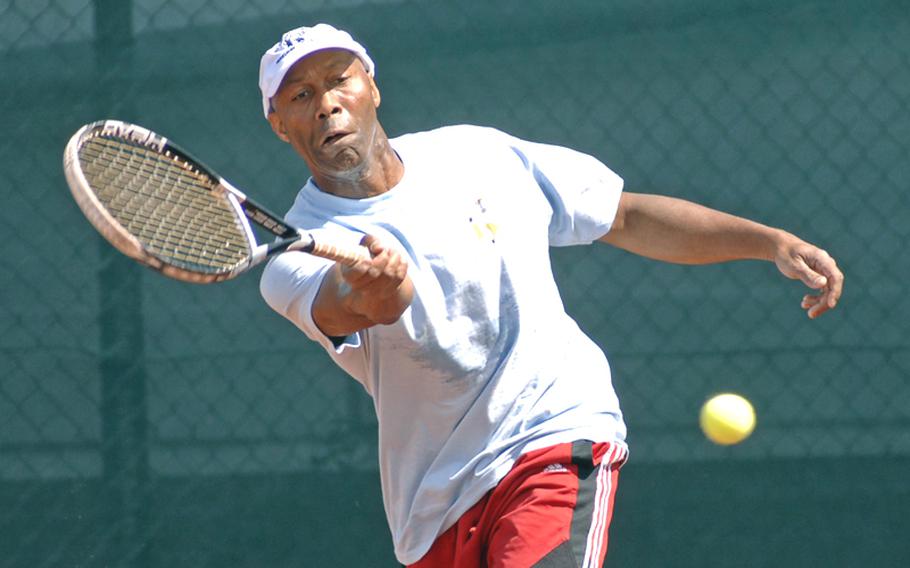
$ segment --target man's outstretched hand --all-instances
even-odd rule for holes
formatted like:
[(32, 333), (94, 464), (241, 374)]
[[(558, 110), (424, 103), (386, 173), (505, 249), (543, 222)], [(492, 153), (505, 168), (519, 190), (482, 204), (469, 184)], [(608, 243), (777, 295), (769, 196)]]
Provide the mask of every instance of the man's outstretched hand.
[(778, 248), (774, 261), (781, 273), (789, 278), (801, 280), (808, 287), (818, 292), (814, 294), (807, 294), (802, 298), (801, 306), (810, 318), (814, 319), (837, 305), (842, 293), (844, 277), (833, 258), (825, 251), (792, 235), (788, 236)]

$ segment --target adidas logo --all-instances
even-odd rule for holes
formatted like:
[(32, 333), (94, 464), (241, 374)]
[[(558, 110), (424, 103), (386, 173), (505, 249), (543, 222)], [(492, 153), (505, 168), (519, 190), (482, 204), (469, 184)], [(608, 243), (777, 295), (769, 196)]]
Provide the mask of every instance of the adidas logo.
[(556, 464), (550, 464), (545, 467), (542, 471), (542, 473), (568, 472), (569, 470), (562, 464), (554, 463)]

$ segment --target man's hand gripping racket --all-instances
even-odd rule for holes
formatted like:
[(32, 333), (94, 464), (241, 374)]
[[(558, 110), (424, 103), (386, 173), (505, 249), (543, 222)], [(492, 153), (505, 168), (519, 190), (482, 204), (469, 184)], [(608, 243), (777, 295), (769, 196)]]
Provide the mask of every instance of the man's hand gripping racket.
[[(311, 234), (296, 229), (253, 201), (218, 175), (167, 139), (143, 127), (119, 121), (107, 120), (85, 125), (72, 136), (64, 152), (64, 170), (69, 187), (78, 205), (93, 226), (116, 248), (131, 258), (172, 278), (195, 283), (210, 283), (233, 278), (279, 252), (298, 250), (352, 266), (371, 257), (364, 248), (344, 248), (317, 241)], [(250, 221), (278, 237), (267, 245), (258, 243), (250, 225)]]

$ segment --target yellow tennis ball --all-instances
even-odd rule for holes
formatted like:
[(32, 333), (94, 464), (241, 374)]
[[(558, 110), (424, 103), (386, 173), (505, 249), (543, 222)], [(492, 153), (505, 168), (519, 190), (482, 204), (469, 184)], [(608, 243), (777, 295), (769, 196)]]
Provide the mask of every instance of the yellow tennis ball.
[(701, 428), (707, 438), (717, 444), (722, 445), (730, 445), (739, 443), (746, 439), (754, 430), (756, 422), (756, 418), (754, 409), (750, 402), (741, 396), (730, 393), (723, 393), (715, 396), (706, 401), (701, 409), (699, 419)]

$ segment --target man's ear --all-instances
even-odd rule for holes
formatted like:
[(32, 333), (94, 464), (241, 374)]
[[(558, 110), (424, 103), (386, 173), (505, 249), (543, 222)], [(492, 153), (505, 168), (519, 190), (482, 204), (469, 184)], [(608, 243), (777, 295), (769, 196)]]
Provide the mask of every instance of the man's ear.
[(370, 75), (370, 83), (371, 93), (375, 108), (379, 108), (381, 102), (381, 98), (379, 90), (375, 82), (374, 78)]
[(285, 142), (289, 143), (290, 141), (285, 128), (282, 121), (277, 112), (273, 111), (268, 114), (268, 120), (273, 130), (278, 137)]

